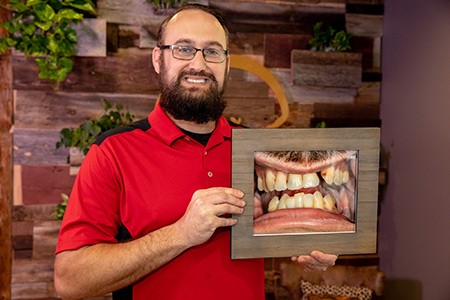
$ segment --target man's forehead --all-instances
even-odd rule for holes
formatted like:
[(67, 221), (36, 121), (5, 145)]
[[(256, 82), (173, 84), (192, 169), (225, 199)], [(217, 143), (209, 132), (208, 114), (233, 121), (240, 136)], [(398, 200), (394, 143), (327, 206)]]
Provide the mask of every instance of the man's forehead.
[(206, 39), (210, 41), (216, 41), (226, 46), (226, 37), (224, 29), (218, 20), (212, 15), (201, 10), (185, 10), (176, 14), (168, 23), (166, 29), (166, 38), (175, 39), (177, 40), (186, 38), (191, 40), (198, 39)]

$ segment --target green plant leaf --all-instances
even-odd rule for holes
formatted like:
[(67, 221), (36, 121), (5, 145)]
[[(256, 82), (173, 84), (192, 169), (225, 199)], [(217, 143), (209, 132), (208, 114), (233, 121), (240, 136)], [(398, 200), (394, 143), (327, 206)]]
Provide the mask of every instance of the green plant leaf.
[(8, 2), (10, 3), (5, 5), (5, 8), (12, 11), (20, 12), (28, 10), (28, 8), (26, 4), (25, 3), (18, 0), (11, 0)]
[(54, 10), (50, 5), (43, 3), (39, 3), (34, 6), (35, 8), (36, 17), (38, 17), (41, 21), (42, 22), (44, 21), (52, 23), (56, 15)]
[(5, 53), (9, 48), (8, 44), (7, 43), (6, 39), (1, 38), (0, 41), (0, 51), (1, 53)]
[(50, 21), (46, 21), (48, 22), (35, 22), (36, 26), (40, 28), (45, 31), (48, 31), (51, 27), (53, 23)]
[(110, 102), (104, 99), (102, 99), (102, 104), (105, 111), (106, 111), (112, 108), (112, 106)]
[(68, 20), (74, 21), (75, 20), (81, 20), (83, 19), (83, 15), (80, 13), (75, 12), (73, 9), (62, 9), (56, 14), (55, 19), (58, 22), (60, 22), (65, 19)]
[(46, 1), (40, 0), (29, 0), (26, 2), (26, 6), (28, 7), (43, 3), (47, 2)]
[(56, 147), (66, 146), (67, 147), (77, 147), (82, 152), (86, 154), (92, 144), (101, 134), (107, 130), (115, 128), (133, 122), (134, 116), (127, 112), (126, 114), (121, 114), (118, 108), (124, 107), (118, 103), (113, 110), (111, 103), (104, 99), (102, 99), (102, 103), (105, 113), (96, 119), (86, 121), (81, 124), (78, 128), (74, 129), (63, 128), (60, 132), (60, 141), (56, 142)]
[(63, 3), (64, 5), (73, 7), (78, 9), (82, 11), (90, 13), (95, 14), (95, 6), (93, 2), (89, 0), (67, 0), (63, 1)]
[(29, 35), (33, 35), (35, 33), (36, 29), (36, 28), (35, 24), (31, 23), (33, 24), (24, 24), (22, 28), (23, 33)]
[(350, 40), (353, 36), (344, 30), (338, 31), (330, 26), (323, 28), (323, 22), (319, 22), (314, 25), (313, 30), (313, 36), (308, 43), (312, 50), (323, 51), (346, 51), (351, 49), (350, 44)]
[(78, 39), (75, 30), (68, 25), (84, 18), (81, 12), (86, 11), (95, 12), (95, 4), (90, 0), (10, 0), (7, 4), (0, 0), (2, 6), (14, 13), (8, 21), (1, 23), (9, 34), (5, 39), (1, 39), (0, 51), (5, 52), (9, 48), (14, 48), (18, 51), (22, 52), (26, 55), (35, 56), (45, 56), (45, 59), (39, 58), (36, 62), (39, 68), (39, 78), (50, 80), (53, 87), (58, 87), (60, 82), (64, 80), (73, 68), (73, 62), (67, 63), (59, 62), (57, 58), (74, 56), (76, 54), (74, 45)]

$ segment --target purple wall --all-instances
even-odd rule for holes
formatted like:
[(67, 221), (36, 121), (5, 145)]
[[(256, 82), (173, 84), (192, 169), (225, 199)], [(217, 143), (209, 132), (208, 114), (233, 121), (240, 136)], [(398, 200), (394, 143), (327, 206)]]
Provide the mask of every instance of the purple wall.
[(379, 223), (379, 252), (381, 259), (381, 267), (387, 276), (386, 299), (405, 299), (446, 300), (450, 299), (450, 88), (450, 0), (386, 0), (382, 57), (382, 71), (383, 75), (381, 112), (382, 124), (382, 144), (390, 154), (389, 177), (387, 192), (381, 206), (381, 213)]

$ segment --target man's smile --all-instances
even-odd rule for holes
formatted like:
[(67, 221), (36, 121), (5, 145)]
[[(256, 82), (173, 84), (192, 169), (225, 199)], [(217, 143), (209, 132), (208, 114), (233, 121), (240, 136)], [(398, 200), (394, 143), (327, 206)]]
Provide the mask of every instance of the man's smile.
[(185, 76), (183, 76), (183, 82), (186, 83), (187, 83), (187, 85), (201, 86), (210, 85), (208, 84), (212, 81), (207, 77), (199, 76), (187, 75)]

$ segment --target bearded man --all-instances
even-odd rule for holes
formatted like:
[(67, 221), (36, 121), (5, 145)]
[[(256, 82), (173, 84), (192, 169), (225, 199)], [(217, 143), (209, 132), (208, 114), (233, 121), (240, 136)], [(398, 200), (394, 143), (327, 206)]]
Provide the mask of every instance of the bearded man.
[[(222, 115), (226, 103), (222, 97), (229, 68), (228, 33), (222, 18), (215, 10), (199, 5), (186, 5), (163, 22), (158, 33), (158, 46), (153, 49), (153, 65), (160, 78), (161, 96), (154, 109), (147, 118), (125, 127), (107, 132), (98, 139), (87, 154), (74, 185), (61, 229), (56, 251), (55, 268), (55, 287), (61, 298), (74, 299), (103, 295), (111, 292), (121, 298), (144, 299), (227, 299), (264, 300), (264, 259), (230, 260), (230, 227), (238, 221), (228, 216), (242, 213), (245, 205), (242, 191), (230, 188), (231, 160), (231, 126)], [(309, 256), (292, 257), (303, 267), (313, 270), (321, 270), (334, 263), (337, 256), (316, 251)]]

